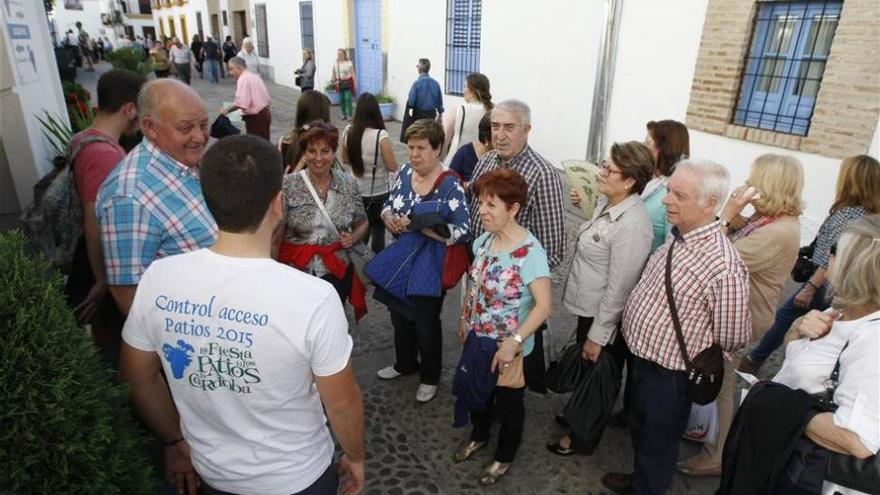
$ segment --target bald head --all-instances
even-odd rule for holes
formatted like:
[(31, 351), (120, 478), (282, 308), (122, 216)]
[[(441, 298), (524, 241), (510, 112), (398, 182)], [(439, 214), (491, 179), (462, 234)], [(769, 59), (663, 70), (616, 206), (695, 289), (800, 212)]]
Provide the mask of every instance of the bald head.
[(141, 115), (141, 127), (148, 140), (163, 152), (185, 165), (191, 167), (197, 166), (205, 149), (208, 139), (209, 122), (204, 103), (193, 89), (179, 81), (171, 79), (158, 79), (147, 83), (142, 89), (138, 99), (139, 111)]

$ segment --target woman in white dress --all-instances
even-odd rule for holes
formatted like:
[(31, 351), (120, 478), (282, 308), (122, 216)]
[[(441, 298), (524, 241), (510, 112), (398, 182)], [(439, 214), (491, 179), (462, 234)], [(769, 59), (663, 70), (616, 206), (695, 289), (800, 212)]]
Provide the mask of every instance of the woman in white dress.
[(258, 55), (254, 47), (252, 39), (249, 37), (245, 37), (242, 42), (242, 48), (236, 55), (246, 61), (248, 71), (259, 74), (259, 68), (260, 64)]
[(448, 169), (457, 150), (462, 146), (477, 140), (479, 123), (484, 114), (492, 109), (493, 105), (491, 100), (490, 85), (489, 79), (481, 73), (472, 73), (467, 76), (464, 92), (465, 103), (457, 107), (451, 112), (447, 112), (444, 116), (444, 127), (445, 137), (444, 149), (446, 153), (444, 163), (444, 168)]

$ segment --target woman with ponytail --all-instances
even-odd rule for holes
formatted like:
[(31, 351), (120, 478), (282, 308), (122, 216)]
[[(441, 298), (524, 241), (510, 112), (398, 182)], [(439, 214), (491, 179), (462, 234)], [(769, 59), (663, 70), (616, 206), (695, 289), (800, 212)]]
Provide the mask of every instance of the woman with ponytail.
[(444, 115), (444, 130), (446, 138), (443, 149), (446, 153), (444, 163), (444, 168), (448, 169), (457, 150), (462, 146), (477, 140), (479, 123), (485, 113), (492, 109), (493, 105), (491, 101), (490, 84), (489, 79), (481, 73), (472, 73), (467, 76), (464, 92), (464, 103)]

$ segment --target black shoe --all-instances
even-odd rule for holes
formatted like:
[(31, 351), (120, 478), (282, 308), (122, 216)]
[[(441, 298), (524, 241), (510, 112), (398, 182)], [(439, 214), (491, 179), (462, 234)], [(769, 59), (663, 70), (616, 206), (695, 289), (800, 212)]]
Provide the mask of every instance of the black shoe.
[(607, 425), (616, 428), (625, 428), (629, 427), (628, 411), (626, 409), (622, 409), (619, 411), (611, 415), (608, 420)]
[(554, 419), (555, 423), (558, 425), (568, 428), (569, 426), (565, 417), (563, 414), (557, 414)]
[(607, 473), (602, 477), (601, 482), (604, 487), (618, 494), (625, 494), (633, 492), (633, 485), (632, 481), (633, 475), (628, 473)]
[(545, 444), (548, 451), (556, 455), (567, 457), (571, 456), (575, 454), (575, 450), (572, 443), (570, 447), (564, 447), (558, 442), (552, 442)]

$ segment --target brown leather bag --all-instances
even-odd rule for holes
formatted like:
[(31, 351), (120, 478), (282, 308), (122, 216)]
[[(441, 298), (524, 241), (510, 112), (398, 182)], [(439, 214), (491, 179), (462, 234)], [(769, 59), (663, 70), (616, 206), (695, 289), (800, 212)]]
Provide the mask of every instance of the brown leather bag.
[(505, 367), (501, 366), (497, 371), (498, 375), (496, 386), (517, 389), (525, 387), (525, 382), (523, 366), (523, 354), (519, 352), (509, 366)]

